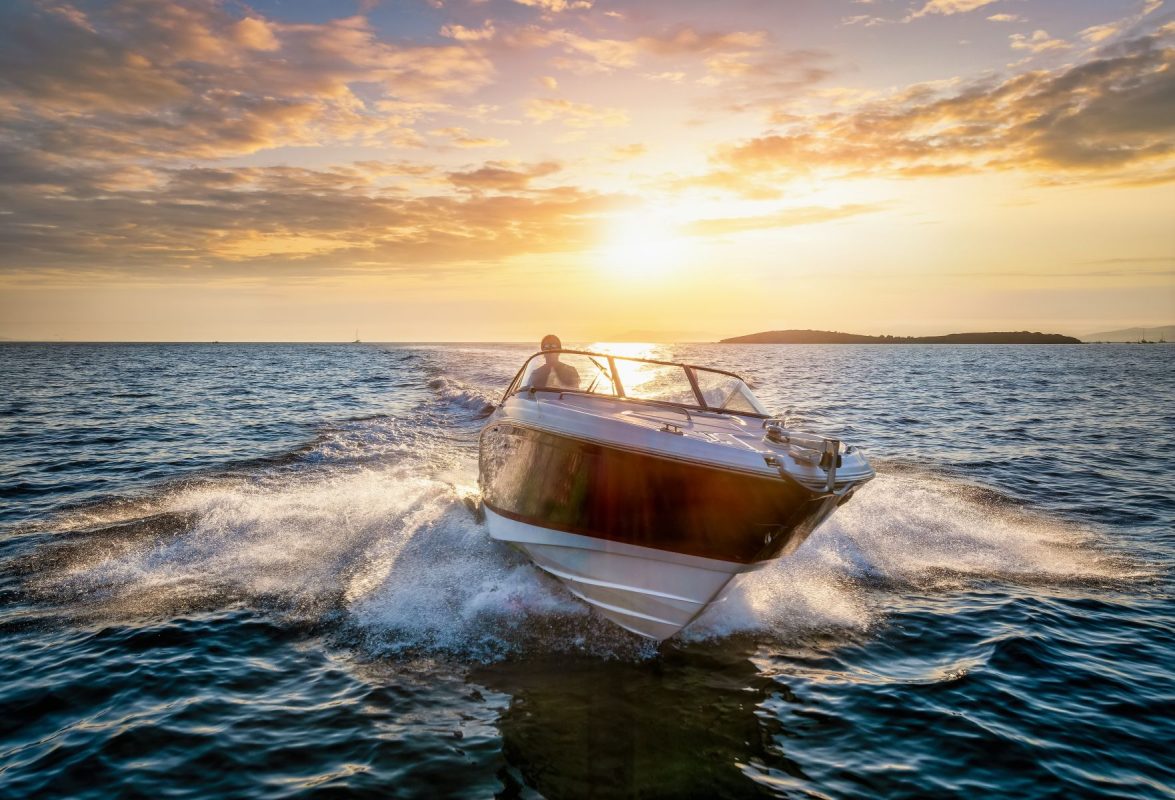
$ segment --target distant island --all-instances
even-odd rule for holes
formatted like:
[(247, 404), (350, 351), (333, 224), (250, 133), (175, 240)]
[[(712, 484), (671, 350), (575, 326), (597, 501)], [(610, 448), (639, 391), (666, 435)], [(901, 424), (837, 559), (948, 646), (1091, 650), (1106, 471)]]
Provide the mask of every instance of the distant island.
[(1081, 340), (1064, 335), (1025, 331), (1011, 332), (960, 333), (935, 336), (910, 337), (873, 336), (814, 330), (782, 330), (764, 332), (719, 340), (722, 343), (739, 344), (743, 343), (758, 344), (1082, 344)]

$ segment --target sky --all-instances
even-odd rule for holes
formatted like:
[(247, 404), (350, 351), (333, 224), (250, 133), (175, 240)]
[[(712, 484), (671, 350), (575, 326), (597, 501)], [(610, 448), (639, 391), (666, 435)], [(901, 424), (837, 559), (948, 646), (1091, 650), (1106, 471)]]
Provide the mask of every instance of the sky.
[(765, 330), (797, 328), (898, 335), (1020, 330), (1081, 334), (1175, 322), (1175, 2), (1168, 0), (415, 0), (222, 2), (9, 0), (0, 6), (0, 338), (42, 340), (211, 341), (529, 341), (553, 331), (567, 340), (705, 341)]

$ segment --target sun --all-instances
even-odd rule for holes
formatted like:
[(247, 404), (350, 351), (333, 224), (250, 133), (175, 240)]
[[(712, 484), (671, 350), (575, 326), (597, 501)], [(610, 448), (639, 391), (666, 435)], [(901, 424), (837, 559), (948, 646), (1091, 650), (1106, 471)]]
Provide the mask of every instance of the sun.
[(616, 219), (608, 226), (603, 243), (595, 252), (595, 257), (601, 268), (616, 277), (634, 280), (652, 280), (667, 277), (680, 265), (687, 252), (685, 241), (674, 225), (653, 215), (638, 214)]

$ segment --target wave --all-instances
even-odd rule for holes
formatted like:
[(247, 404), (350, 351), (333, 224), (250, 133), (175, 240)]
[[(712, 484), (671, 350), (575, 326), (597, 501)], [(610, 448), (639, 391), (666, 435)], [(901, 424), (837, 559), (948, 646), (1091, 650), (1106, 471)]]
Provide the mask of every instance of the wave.
[(901, 606), (908, 595), (941, 597), (948, 605), (952, 596), (978, 583), (998, 582), (1015, 587), (1063, 587), (1143, 579), (1153, 575), (1145, 566), (1109, 549), (1096, 531), (1065, 521), (1031, 513), (993, 490), (906, 470), (895, 474), (881, 474), (824, 523), (796, 553), (746, 577), (725, 602), (710, 609), (687, 632), (689, 638), (714, 638), (747, 631), (769, 631), (781, 636), (822, 627), (862, 632), (886, 616), (889, 608)]
[(447, 377), (438, 377), (429, 381), (428, 386), (435, 391), (438, 397), (449, 406), (468, 411), (473, 411), (478, 419), (483, 418), (492, 413), (496, 405), (497, 396), (478, 388)]
[[(304, 447), (277, 457), (236, 464), (218, 474), (197, 475), (137, 498), (119, 499), (72, 509), (22, 532), (38, 537), (17, 565), (31, 594), (78, 616), (152, 616), (245, 603), (303, 623), (324, 625), (372, 653), (441, 655), (484, 661), (515, 653), (580, 652), (613, 658), (645, 658), (656, 650), (597, 616), (509, 546), (492, 541), (465, 505), (476, 493), (475, 422), (493, 411), (495, 395), (447, 374), (427, 382), (434, 397), (413, 416), (370, 415), (332, 424)], [(671, 647), (746, 635), (780, 642), (814, 634), (855, 637), (880, 623), (911, 596), (946, 608), (971, 586), (993, 582), (1033, 589), (1129, 580), (1147, 576), (1147, 569), (1111, 551), (1098, 531), (1035, 513), (997, 492), (896, 462), (878, 465), (882, 472), (791, 556), (743, 577), (725, 601), (710, 608)]]
[[(604, 621), (514, 550), (490, 539), (462, 501), (477, 492), (472, 462), (453, 467), (421, 454), (395, 463), (346, 469), (314, 467), (299, 472), (195, 481), (146, 499), (71, 513), (56, 522), (62, 535), (38, 548), (22, 569), (33, 594), (83, 616), (159, 616), (245, 603), (302, 623), (321, 624), (373, 654), (446, 656), (484, 662), (519, 653), (576, 652), (611, 658), (647, 658), (656, 649)], [(783, 641), (814, 634), (857, 635), (879, 622), (907, 595), (938, 597), (948, 608), (953, 595), (978, 580), (1037, 587), (1138, 577), (1144, 571), (1100, 547), (1094, 532), (985, 501), (969, 487), (926, 476), (880, 475), (809, 539), (796, 554), (746, 576), (725, 602), (715, 605), (682, 634), (682, 645), (746, 634)]]

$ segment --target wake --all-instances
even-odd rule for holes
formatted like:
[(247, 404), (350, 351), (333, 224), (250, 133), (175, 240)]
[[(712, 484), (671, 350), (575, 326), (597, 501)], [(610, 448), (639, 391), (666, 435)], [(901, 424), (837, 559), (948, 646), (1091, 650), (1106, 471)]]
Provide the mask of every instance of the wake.
[[(329, 463), (247, 479), (208, 480), (132, 503), (87, 510), (57, 521), (58, 534), (36, 549), (24, 566), (29, 592), (74, 614), (101, 618), (160, 617), (245, 603), (301, 624), (323, 625), (376, 656), (435, 655), (482, 662), (533, 652), (586, 652), (604, 657), (643, 658), (656, 651), (650, 645), (604, 621), (509, 546), (491, 540), (462, 501), (477, 490), (473, 463), (426, 459), (344, 468)], [(859, 634), (878, 624), (906, 592), (949, 598), (967, 586), (996, 582), (1017, 587), (1102, 583), (1143, 575), (1142, 569), (1102, 547), (1097, 533), (986, 500), (970, 488), (929, 476), (881, 474), (820, 528), (794, 555), (744, 577), (726, 601), (711, 608), (681, 635), (685, 642), (713, 641), (740, 634), (782, 641), (817, 634)]]

